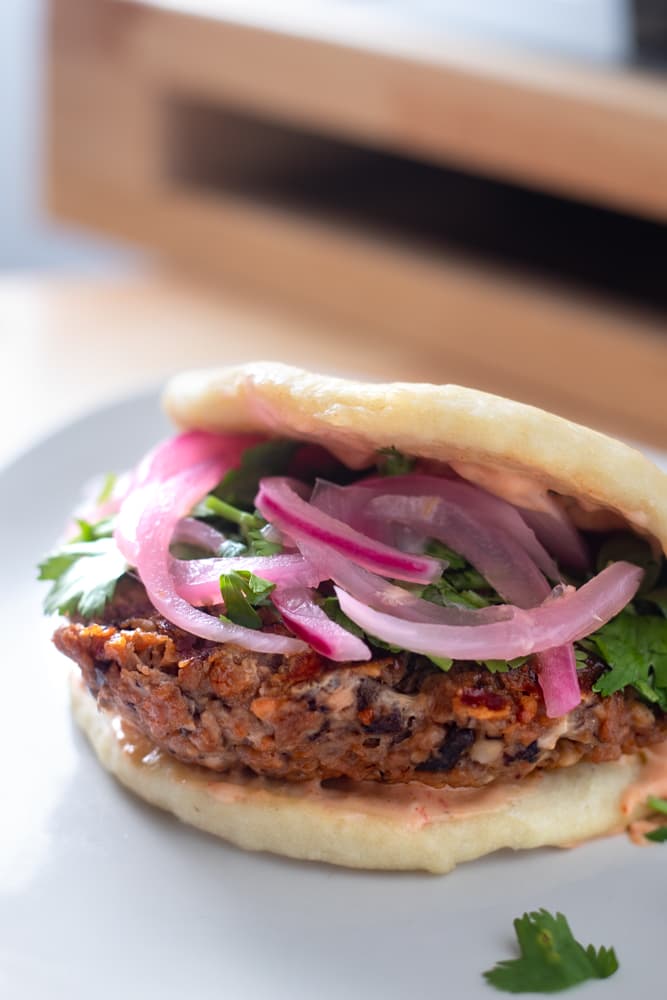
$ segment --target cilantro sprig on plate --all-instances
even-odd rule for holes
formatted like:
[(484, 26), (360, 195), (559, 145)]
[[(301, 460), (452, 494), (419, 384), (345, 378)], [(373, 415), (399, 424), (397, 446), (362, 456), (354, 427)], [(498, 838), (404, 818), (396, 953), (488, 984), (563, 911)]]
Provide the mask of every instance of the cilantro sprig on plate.
[(553, 915), (543, 908), (516, 919), (514, 925), (520, 952), (520, 958), (498, 962), (495, 967), (482, 974), (488, 983), (500, 990), (513, 993), (552, 993), (564, 990), (589, 980), (607, 978), (617, 971), (619, 965), (614, 949), (603, 947), (596, 949), (592, 944), (585, 948), (574, 937), (565, 916), (561, 913)]

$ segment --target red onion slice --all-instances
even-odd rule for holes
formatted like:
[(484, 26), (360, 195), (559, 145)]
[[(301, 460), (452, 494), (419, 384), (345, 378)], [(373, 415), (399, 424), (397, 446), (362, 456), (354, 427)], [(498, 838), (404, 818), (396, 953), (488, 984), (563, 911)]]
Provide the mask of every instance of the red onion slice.
[(313, 540), (328, 546), (368, 569), (389, 577), (423, 583), (431, 582), (442, 574), (442, 565), (438, 560), (404, 553), (399, 550), (375, 541), (316, 508), (297, 495), (289, 481), (279, 477), (261, 479), (256, 505), (264, 517), (286, 532), (298, 545), (300, 540)]
[(322, 576), (299, 554), (280, 554), (267, 557), (223, 557), (198, 560), (171, 560), (171, 569), (177, 593), (193, 605), (207, 606), (221, 604), (220, 576), (233, 571), (248, 571), (283, 588), (294, 587), (316, 587), (327, 575)]
[(160, 443), (143, 458), (136, 468), (133, 484), (135, 488), (149, 482), (162, 481), (192, 466), (208, 460), (224, 456), (228, 468), (233, 468), (239, 465), (246, 450), (265, 440), (262, 436), (246, 434), (219, 434), (205, 431), (193, 430), (172, 437)]
[(285, 589), (276, 589), (271, 596), (273, 603), (290, 629), (304, 640), (315, 650), (327, 658), (340, 662), (350, 662), (371, 659), (371, 653), (367, 645), (359, 638), (332, 621), (315, 601), (311, 591), (305, 588), (289, 587)]
[(344, 556), (316, 543), (301, 543), (301, 550), (307, 561), (322, 579), (330, 579), (364, 604), (402, 619), (413, 622), (454, 625), (477, 625), (492, 621), (506, 620), (512, 616), (513, 610), (506, 605), (475, 609), (440, 606), (419, 597), (354, 564)]
[(639, 567), (625, 562), (617, 562), (608, 567), (578, 590), (569, 591), (530, 610), (514, 608), (512, 616), (506, 621), (484, 624), (473, 627), (461, 627), (407, 622), (368, 607), (339, 587), (335, 587), (343, 612), (366, 632), (400, 648), (430, 655), (477, 661), (489, 659), (509, 660), (573, 642), (594, 632), (621, 611), (637, 592), (643, 573)]
[(172, 576), (169, 548), (176, 522), (219, 482), (229, 465), (226, 458), (218, 457), (198, 464), (162, 482), (155, 482), (140, 489), (126, 499), (121, 510), (116, 531), (116, 539), (122, 552), (132, 551), (133, 562), (154, 606), (168, 621), (194, 635), (220, 643), (234, 642), (252, 651), (288, 655), (305, 651), (307, 647), (299, 640), (233, 625), (196, 609), (176, 593)]
[(532, 510), (519, 508), (520, 515), (533, 531), (542, 544), (554, 555), (561, 565), (584, 573), (589, 568), (590, 558), (585, 544), (580, 534), (567, 515), (552, 498), (544, 497), (542, 502), (549, 502), (549, 510)]
[(580, 704), (581, 694), (577, 673), (574, 646), (570, 643), (550, 649), (544, 650), (537, 655), (538, 680), (543, 693), (547, 717), (556, 718), (565, 715)]
[[(483, 515), (474, 509), (474, 504), (466, 507), (437, 496), (414, 496), (393, 495), (372, 497), (368, 506), (369, 513), (383, 519), (398, 522), (429, 537), (440, 540), (467, 559), (507, 602), (522, 607), (535, 606), (548, 596), (551, 589), (546, 579), (533, 560), (516, 540), (493, 524), (485, 523)], [(449, 487), (460, 485), (448, 482)]]
[[(449, 542), (445, 537), (440, 539), (467, 558), (494, 585), (494, 581), (472, 555), (480, 559), (496, 579), (507, 581), (510, 565), (515, 567), (507, 590), (497, 589), (506, 600), (526, 606), (537, 603), (549, 592), (549, 588), (535, 567), (554, 580), (559, 579), (558, 567), (513, 506), (481, 489), (463, 481), (423, 475), (413, 475), (366, 481), (351, 487), (343, 487), (322, 483), (317, 484), (313, 497), (313, 503), (373, 536), (388, 540), (387, 525), (400, 523), (429, 537), (438, 537), (435, 533), (424, 529), (423, 518), (413, 518), (419, 506), (417, 499), (438, 498), (442, 501), (439, 517), (447, 523)], [(413, 517), (406, 519), (397, 515), (402, 510), (413, 508)], [(461, 548), (461, 536), (467, 541), (469, 554)], [(535, 593), (523, 586), (522, 580), (534, 585)], [(431, 505), (424, 508), (430, 517)]]
[(216, 554), (225, 540), (225, 536), (207, 523), (190, 517), (186, 517), (177, 522), (172, 539), (172, 543), (181, 543), (188, 544)]
[[(405, 589), (392, 584), (354, 564), (338, 554), (312, 544), (301, 548), (311, 565), (319, 567), (323, 577), (328, 576), (339, 586), (365, 605), (407, 621), (455, 626), (476, 626), (491, 622), (511, 619), (516, 611), (512, 606), (492, 606), (481, 609), (468, 609), (439, 606), (415, 596)], [(548, 717), (556, 717), (565, 714), (579, 704), (581, 696), (572, 643), (537, 655), (538, 677), (543, 693)]]

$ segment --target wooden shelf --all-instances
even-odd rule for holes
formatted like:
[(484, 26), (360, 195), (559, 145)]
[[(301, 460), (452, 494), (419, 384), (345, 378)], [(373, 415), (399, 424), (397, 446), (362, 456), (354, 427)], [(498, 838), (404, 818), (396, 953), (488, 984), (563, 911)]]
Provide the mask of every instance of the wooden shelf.
[[(244, 288), (310, 316), (317, 337), (334, 336), (342, 369), (354, 370), (361, 355), (391, 358), (390, 375), (467, 383), (545, 406), (569, 416), (662, 446), (667, 440), (667, 342), (662, 318), (461, 253), (379, 233), (345, 218), (329, 219), (230, 182), (262, 160), (271, 164), (274, 178), (297, 161), (312, 165), (326, 159), (329, 139), (343, 140), (361, 158), (365, 151), (403, 153), (433, 164), (454, 162), (662, 220), (667, 214), (667, 89), (655, 78), (513, 60), (508, 53), (442, 47), (417, 57), (417, 40), (404, 37), (384, 46), (337, 37), (316, 37), (234, 21), (234, 4), (218, 0), (218, 18), (204, 18), (186, 9), (122, 0), (52, 0), (48, 201), (56, 214), (160, 250), (169, 260), (206, 273), (224, 287)], [(215, 164), (216, 146), (201, 172), (220, 167), (215, 183), (198, 183), (197, 158), (184, 169), (178, 149), (187, 154), (196, 138), (182, 131), (173, 139), (178, 108), (193, 116), (210, 108), (223, 117), (274, 122), (286, 132), (262, 151), (262, 137), (253, 139), (245, 159), (236, 134), (223, 150), (223, 164)]]

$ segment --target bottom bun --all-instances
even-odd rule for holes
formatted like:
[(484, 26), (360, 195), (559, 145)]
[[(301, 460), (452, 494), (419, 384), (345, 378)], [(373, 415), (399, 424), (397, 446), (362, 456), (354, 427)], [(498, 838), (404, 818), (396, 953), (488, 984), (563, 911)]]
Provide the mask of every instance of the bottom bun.
[(98, 711), (95, 701), (77, 678), (72, 685), (73, 713), (104, 767), (141, 798), (177, 816), (181, 820), (247, 850), (268, 851), (298, 859), (321, 861), (354, 868), (448, 872), (461, 862), (472, 860), (503, 848), (519, 849), (566, 845), (626, 828), (631, 818), (623, 807), (625, 795), (641, 776), (643, 765), (639, 754), (603, 764), (580, 763), (569, 768), (534, 774), (513, 784), (476, 789), (433, 789), (413, 782), (406, 786), (347, 783), (325, 788), (313, 784), (288, 784), (269, 779), (222, 776), (200, 767), (182, 764), (158, 750), (120, 719)]

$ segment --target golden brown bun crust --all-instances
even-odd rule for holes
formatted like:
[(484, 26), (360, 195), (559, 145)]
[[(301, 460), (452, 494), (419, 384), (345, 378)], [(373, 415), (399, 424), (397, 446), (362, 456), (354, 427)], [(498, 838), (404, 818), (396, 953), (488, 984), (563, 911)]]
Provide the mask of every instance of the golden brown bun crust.
[(377, 799), (346, 798), (333, 792), (319, 796), (297, 786), (283, 786), (260, 781), (239, 785), (199, 768), (178, 763), (141, 742), (133, 746), (132, 735), (124, 739), (108, 714), (98, 712), (95, 701), (77, 679), (72, 686), (73, 712), (104, 767), (137, 795), (191, 825), (247, 850), (263, 850), (303, 860), (321, 861), (354, 868), (448, 872), (458, 864), (503, 848), (522, 849), (549, 845), (562, 846), (624, 828), (630, 819), (620, 811), (623, 794), (639, 775), (642, 767), (638, 757), (626, 757), (615, 763), (583, 764), (530, 777), (512, 785), (507, 797), (492, 797), (469, 814), (438, 815), (429, 821), (430, 802), (426, 803), (426, 820), (418, 808), (379, 809)]
[(469, 388), (404, 383), (374, 384), (318, 375), (277, 363), (265, 362), (212, 370), (187, 372), (173, 378), (166, 387), (163, 403), (168, 414), (180, 427), (225, 431), (264, 431), (272, 435), (319, 441), (355, 468), (370, 464), (377, 448), (393, 446), (408, 454), (443, 461), (461, 461), (520, 472), (562, 494), (616, 511), (640, 531), (654, 535), (667, 550), (667, 476), (636, 450), (609, 437), (539, 409)]

